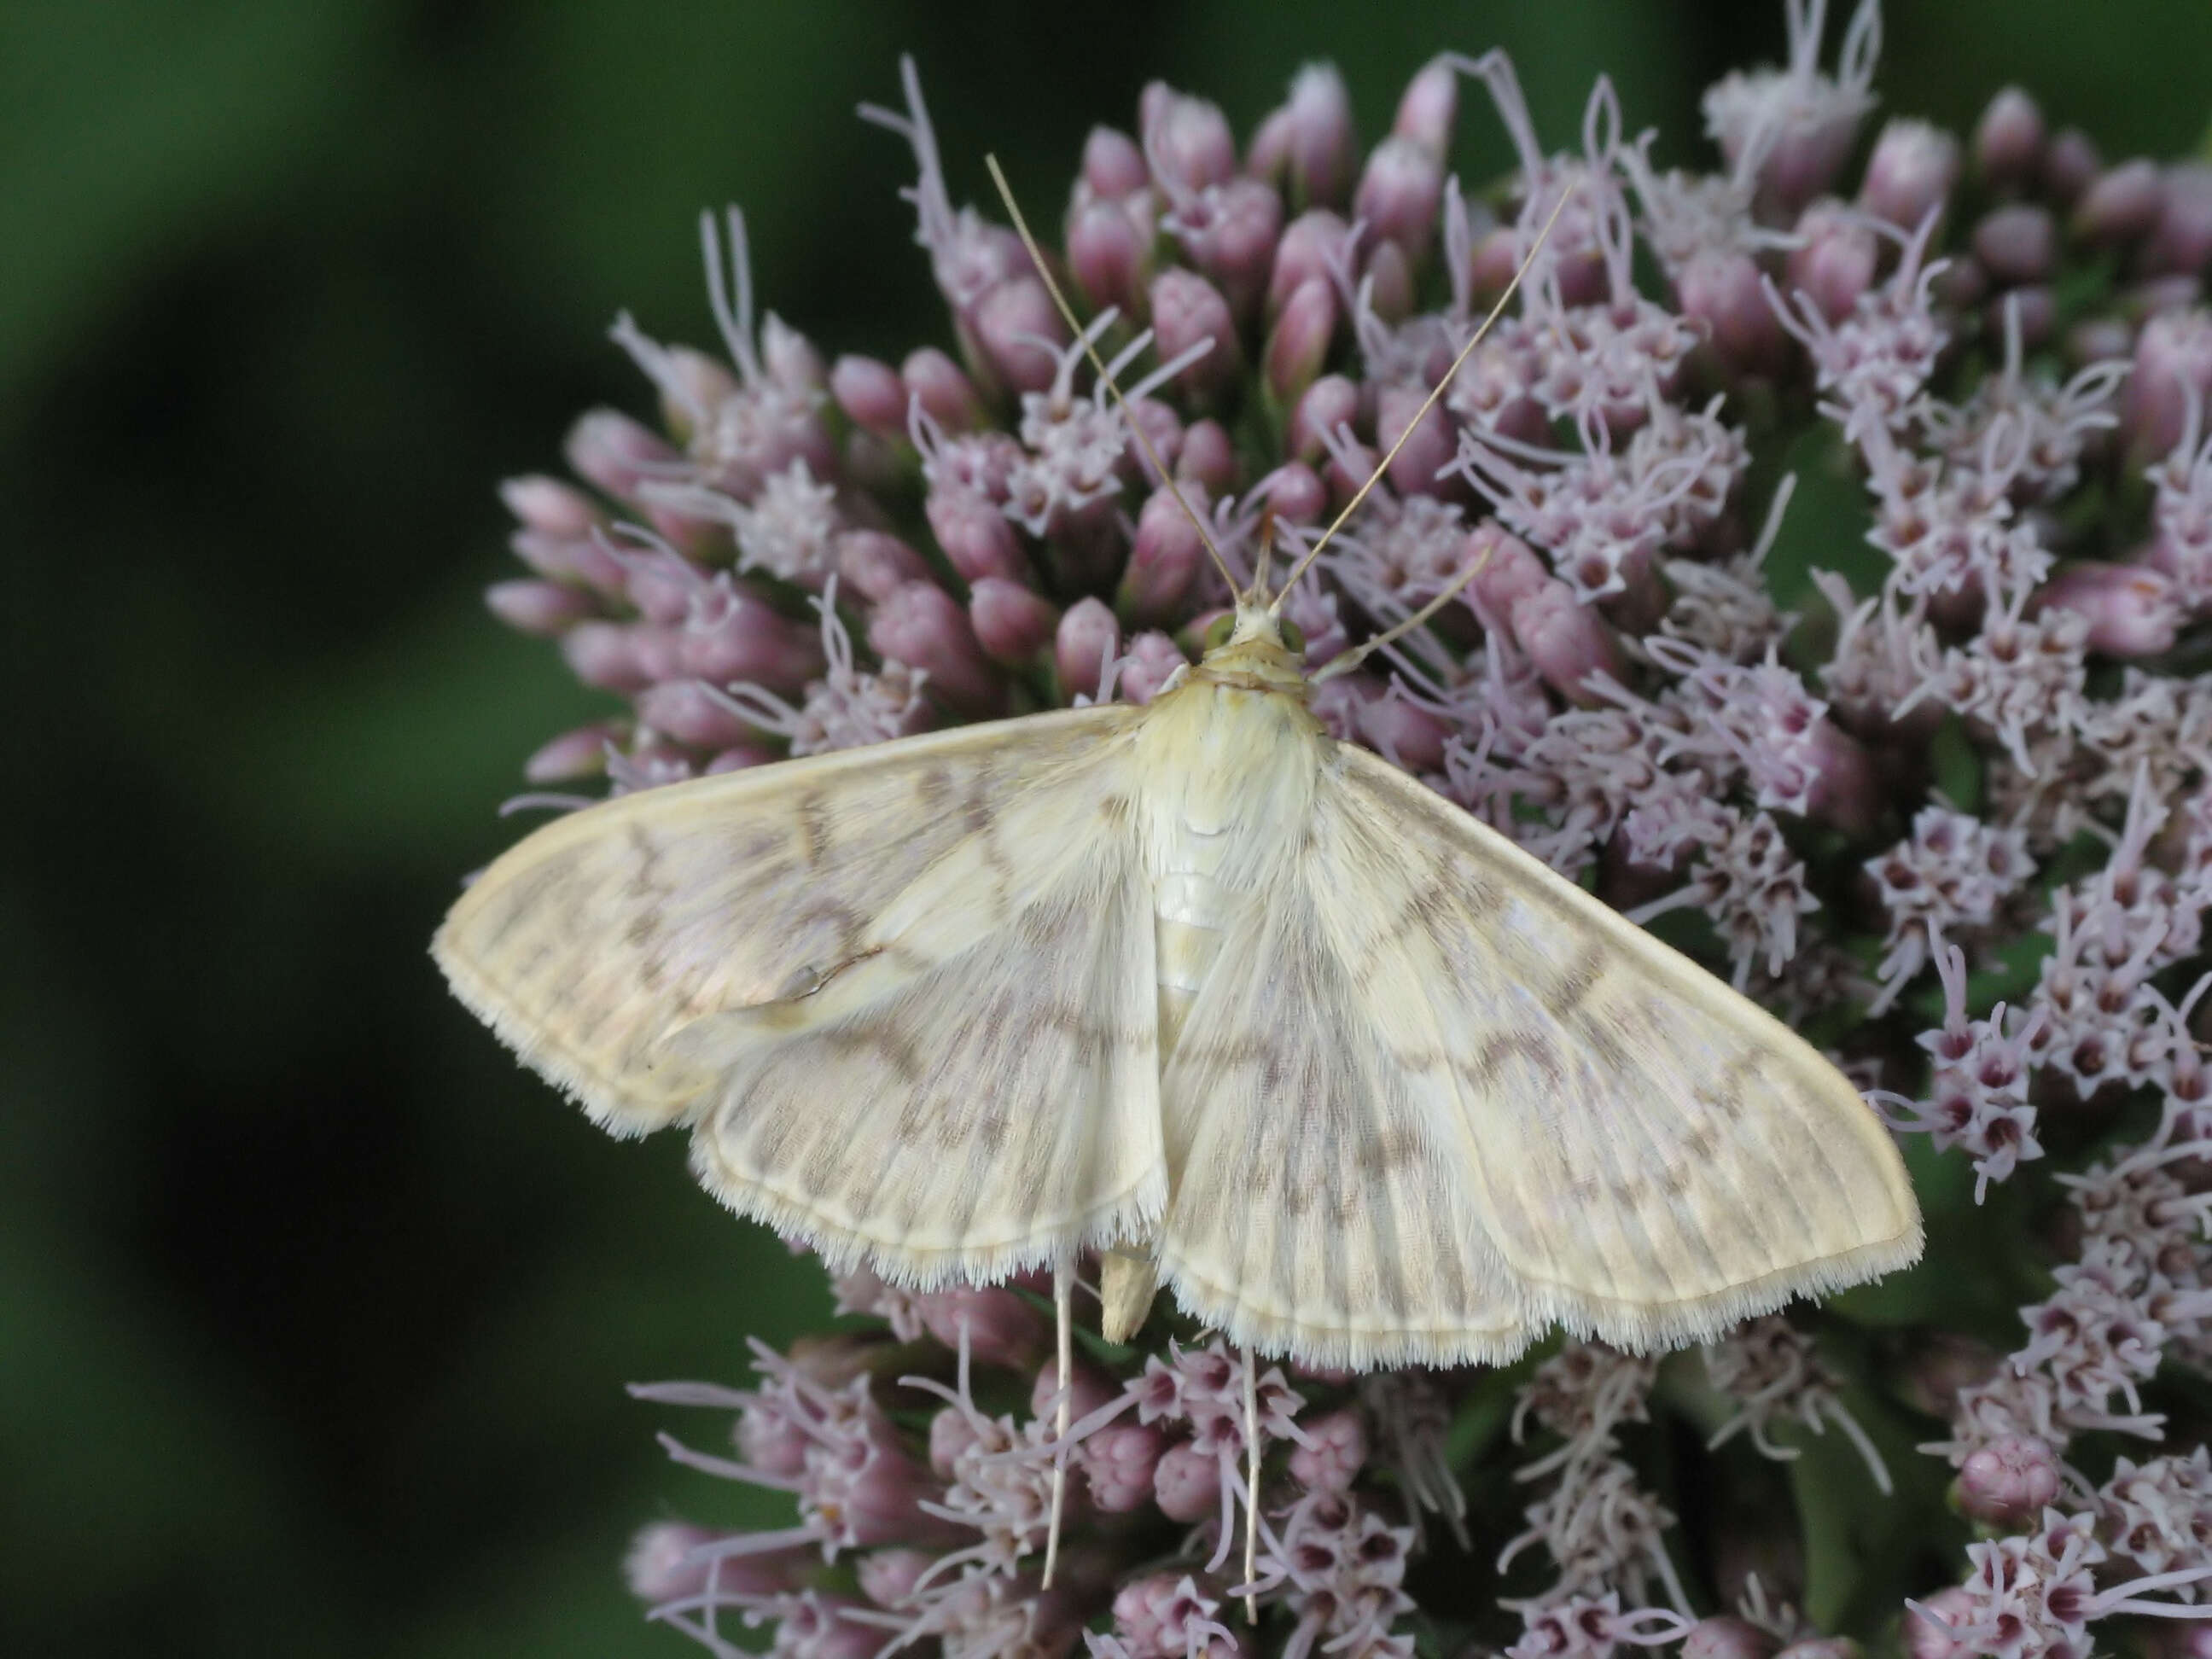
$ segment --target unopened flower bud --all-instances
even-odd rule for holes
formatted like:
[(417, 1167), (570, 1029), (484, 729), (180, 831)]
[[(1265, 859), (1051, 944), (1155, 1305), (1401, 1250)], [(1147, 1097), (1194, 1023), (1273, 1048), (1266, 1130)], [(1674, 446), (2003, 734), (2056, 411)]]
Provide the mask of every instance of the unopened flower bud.
[(2041, 111), (2033, 98), (2018, 86), (2007, 86), (1990, 100), (1977, 125), (1972, 143), (1976, 172), (1987, 185), (2001, 189), (2021, 186), (2033, 177), (2041, 156), (2045, 130)]
[(1094, 308), (1116, 307), (1127, 313), (1134, 313), (1145, 290), (1146, 271), (1151, 255), (1149, 242), (1121, 203), (1097, 198), (1076, 210), (1066, 229), (1066, 241), (1069, 273)]
[(1318, 1418), (1309, 1418), (1300, 1424), (1306, 1437), (1291, 1451), (1290, 1473), (1310, 1490), (1341, 1492), (1348, 1489), (1367, 1460), (1368, 1441), (1363, 1413), (1355, 1407), (1346, 1407)]
[(1887, 801), (1886, 784), (1867, 750), (1850, 734), (1824, 716), (1809, 732), (1813, 777), (1808, 799), (1807, 814), (1854, 836), (1865, 833), (1877, 821)]
[(908, 392), (900, 374), (886, 362), (849, 353), (838, 358), (829, 375), (831, 395), (842, 410), (858, 427), (896, 441), (907, 436)]
[(1400, 323), (1412, 313), (1416, 296), (1413, 269), (1404, 249), (1396, 242), (1386, 240), (1376, 241), (1367, 255), (1362, 274), (1368, 305), (1386, 323)]
[(1790, 286), (1810, 297), (1830, 323), (1839, 322), (1851, 313), (1858, 298), (1870, 288), (1880, 263), (1880, 249), (1875, 233), (1839, 203), (1826, 200), (1814, 203), (1800, 217), (1795, 228), (1801, 243), (1789, 254), (1788, 272)]
[(1425, 251), (1437, 222), (1443, 179), (1443, 163), (1438, 156), (1412, 139), (1394, 135), (1382, 140), (1370, 155), (1355, 195), (1355, 216), (1367, 223), (1370, 234), (1397, 243), (1409, 258), (1417, 261)]
[(1015, 531), (1000, 507), (988, 498), (969, 489), (953, 488), (930, 490), (923, 507), (933, 535), (950, 562), (964, 580), (973, 582), (992, 575), (1021, 581), (1028, 573), (1028, 562)]
[(574, 425), (565, 446), (565, 453), (574, 471), (607, 494), (624, 501), (635, 501), (642, 479), (665, 471), (681, 459), (677, 451), (659, 435), (618, 410), (601, 410), (586, 413)]
[(1217, 1513), (1220, 1504), (1219, 1464), (1212, 1454), (1198, 1451), (1186, 1441), (1171, 1446), (1161, 1455), (1154, 1470), (1153, 1490), (1156, 1504), (1170, 1519), (1188, 1524)]
[(1349, 94), (1340, 75), (1331, 64), (1314, 64), (1302, 68), (1292, 80), (1285, 103), (1266, 118), (1252, 142), (1248, 167), (1255, 176), (1278, 185), (1295, 204), (1339, 204), (1352, 180), (1356, 144)]
[(1361, 397), (1357, 384), (1343, 375), (1331, 374), (1313, 381), (1298, 398), (1290, 426), (1288, 441), (1291, 453), (1298, 459), (1318, 465), (1330, 453), (1323, 441), (1324, 434), (1333, 439), (1340, 428), (1352, 428), (1357, 422)]
[(1585, 707), (1595, 707), (1602, 701), (1587, 683), (1592, 674), (1601, 672), (1620, 678), (1624, 664), (1611, 629), (1595, 611), (1579, 603), (1570, 583), (1553, 578), (1513, 603), (1508, 617), (1513, 637), (1545, 682), (1562, 696)]
[(927, 1456), (930, 1468), (941, 1478), (951, 1478), (958, 1460), (980, 1443), (977, 1431), (968, 1416), (956, 1407), (947, 1407), (933, 1414), (927, 1434)]
[(714, 612), (666, 632), (675, 647), (672, 673), (655, 678), (694, 677), (721, 686), (744, 681), (779, 691), (795, 690), (822, 672), (824, 665), (819, 629), (811, 623), (785, 617), (757, 597), (740, 592)]
[(636, 628), (611, 622), (584, 621), (569, 629), (561, 638), (561, 652), (571, 672), (581, 683), (597, 689), (624, 693), (635, 692), (651, 681), (636, 651)]
[(1060, 617), (1059, 609), (1022, 583), (995, 575), (979, 578), (972, 584), (969, 613), (978, 641), (986, 653), (1005, 665), (1018, 669), (1027, 665), (1053, 639)]
[(1494, 625), (1507, 625), (1515, 604), (1546, 587), (1553, 580), (1543, 561), (1523, 542), (1502, 528), (1495, 520), (1486, 520), (1469, 534), (1467, 557), (1482, 562), (1468, 589), (1470, 603)]
[(975, 343), (984, 361), (977, 366), (1009, 392), (1041, 392), (1049, 387), (1058, 369), (1054, 347), (1066, 340), (1066, 330), (1042, 281), (1026, 273), (999, 283), (975, 302), (971, 320)]
[(1300, 285), (1312, 279), (1333, 283), (1333, 266), (1349, 229), (1340, 215), (1324, 209), (1313, 209), (1294, 219), (1279, 238), (1267, 288), (1267, 313), (1273, 318)]
[(1290, 462), (1274, 471), (1266, 481), (1267, 507), (1281, 522), (1303, 525), (1317, 521), (1326, 507), (1328, 500), (1327, 488), (1316, 472), (1302, 462)]
[(1316, 277), (1302, 284), (1285, 302), (1266, 347), (1263, 374), (1267, 391), (1280, 408), (1294, 406), (1314, 382), (1328, 354), (1336, 322), (1336, 296), (1331, 283)]
[(2156, 164), (2139, 157), (2118, 164), (2099, 175), (2082, 193), (2072, 213), (2071, 227), (2075, 234), (2095, 244), (2108, 245), (2134, 241), (2148, 234), (2158, 222), (2165, 204), (2166, 187)]
[(896, 1607), (906, 1603), (922, 1577), (939, 1558), (923, 1551), (896, 1547), (876, 1550), (860, 1557), (854, 1570), (861, 1592), (879, 1607)]
[(1166, 1434), (1155, 1426), (1125, 1422), (1111, 1424), (1092, 1434), (1083, 1443), (1079, 1455), (1095, 1507), (1105, 1513), (1128, 1513), (1152, 1501), (1157, 1466), (1169, 1443)]
[(2164, 173), (2164, 203), (2158, 223), (2142, 256), (2142, 268), (2148, 272), (2203, 276), (2212, 264), (2212, 163), (2185, 161), (2170, 166)]
[(603, 775), (605, 770), (605, 755), (609, 744), (619, 744), (629, 737), (629, 723), (617, 720), (598, 721), (565, 732), (545, 743), (526, 760), (522, 769), (525, 779), (534, 785), (562, 782)]
[(589, 497), (562, 480), (541, 475), (529, 475), (505, 480), (500, 486), (501, 498), (523, 530), (556, 539), (588, 539), (605, 522), (605, 517)]
[(629, 600), (647, 620), (663, 624), (679, 623), (686, 619), (703, 577), (697, 568), (681, 558), (632, 555), (625, 560), (624, 592)]
[(1148, 630), (1134, 636), (1129, 643), (1121, 683), (1121, 694), (1126, 700), (1139, 704), (1149, 703), (1175, 673), (1188, 665), (1188, 659), (1171, 637), (1158, 630)]
[(1148, 84), (1140, 94), (1139, 112), (1144, 151), (1164, 182), (1193, 193), (1230, 179), (1236, 170), (1236, 145), (1228, 120), (1218, 106), (1203, 99), (1182, 94), (1157, 81)]
[(1771, 372), (1780, 368), (1789, 344), (1781, 320), (1766, 298), (1757, 260), (1741, 250), (1721, 248), (1698, 252), (1675, 273), (1674, 284), (1678, 305), (1684, 314), (1704, 324), (1713, 346), (1734, 366), (1750, 372)]
[(1427, 63), (1412, 79), (1401, 96), (1394, 118), (1393, 135), (1417, 145), (1425, 152), (1442, 161), (1449, 155), (1455, 118), (1458, 72), (1449, 58), (1441, 55)]
[(1416, 383), (1395, 382), (1382, 385), (1376, 392), (1376, 441), (1386, 454), (1403, 439), (1386, 475), (1392, 487), (1401, 496), (1439, 495), (1438, 473), (1452, 460), (1456, 451), (1456, 439), (1441, 398), (1422, 412), (1428, 389)]
[[(1157, 398), (1146, 396), (1129, 400), (1128, 417), (1163, 465), (1174, 470), (1182, 451), (1185, 436), (1181, 417), (1171, 405)], [(1133, 475), (1153, 476), (1142, 447), (1132, 438), (1127, 451), (1129, 469)]]
[(2202, 310), (2168, 312), (2148, 319), (2136, 338), (2134, 367), (2123, 393), (2122, 427), (2130, 462), (2139, 466), (2160, 459), (2173, 449), (2185, 429), (2191, 400), (2212, 398), (2212, 314)]
[(1161, 271), (1152, 283), (1150, 296), (1156, 350), (1162, 360), (1175, 358), (1203, 341), (1212, 341), (1211, 349), (1182, 371), (1176, 382), (1201, 398), (1226, 388), (1242, 375), (1243, 368), (1235, 322), (1228, 301), (1206, 277), (1182, 267), (1173, 266)]
[(1442, 764), (1451, 727), (1444, 719), (1405, 698), (1385, 694), (1369, 697), (1359, 708), (1357, 718), (1358, 732), (1365, 743), (1403, 767), (1416, 772), (1432, 771)]
[(1333, 500), (1341, 504), (1348, 503), (1380, 464), (1380, 450), (1356, 438), (1340, 443), (1330, 454), (1322, 472)]
[(2018, 204), (1997, 209), (1984, 216), (1973, 230), (1972, 244), (1976, 257), (1998, 283), (2007, 284), (2038, 283), (2048, 276), (2056, 261), (2057, 248), (2057, 228), (2047, 210), (2039, 205)]
[(2094, 141), (2078, 129), (2069, 127), (2060, 131), (2051, 139), (2043, 155), (2042, 175), (2045, 190), (2062, 208), (2072, 206), (2104, 171), (2101, 154)]
[(890, 533), (870, 529), (842, 532), (837, 539), (840, 592), (848, 592), (870, 604), (880, 603), (898, 586), (906, 581), (928, 580), (931, 574), (927, 562), (908, 544)]
[[(1070, 1402), (1070, 1419), (1079, 1420), (1109, 1403), (1118, 1391), (1079, 1364), (1075, 1369)], [(1040, 1367), (1030, 1394), (1030, 1413), (1042, 1419), (1056, 1414), (1059, 1377), (1057, 1361), (1048, 1360)]]
[(1100, 125), (1093, 127), (1086, 139), (1082, 157), (1082, 180), (1097, 198), (1111, 200), (1121, 198), (1148, 185), (1151, 175), (1139, 147), (1133, 137), (1115, 129)]
[(1191, 222), (1178, 237), (1191, 263), (1216, 282), (1238, 314), (1249, 314), (1265, 289), (1282, 227), (1281, 202), (1273, 187), (1256, 179), (1237, 179), (1208, 194), (1201, 206), (1188, 216)]
[(900, 374), (909, 397), (919, 401), (921, 410), (950, 432), (957, 433), (973, 429), (983, 424), (986, 417), (981, 398), (966, 373), (946, 354), (934, 348), (921, 348), (910, 354), (902, 364)]
[(1771, 1632), (1740, 1617), (1721, 1616), (1701, 1620), (1692, 1626), (1681, 1644), (1681, 1659), (1771, 1659), (1781, 1646), (1780, 1639)]
[(1056, 672), (1063, 698), (1075, 695), (1097, 697), (1105, 669), (1120, 653), (1121, 629), (1112, 610), (1096, 598), (1084, 598), (1068, 608), (1060, 619), (1054, 642)]
[(1863, 1659), (1863, 1650), (1858, 1643), (1849, 1637), (1834, 1636), (1811, 1638), (1792, 1643), (1780, 1650), (1774, 1659)]
[(713, 750), (736, 744), (753, 733), (727, 702), (717, 699), (702, 681), (688, 678), (665, 680), (642, 689), (635, 698), (639, 717), (644, 726), (690, 748)]
[(647, 682), (690, 677), (684, 660), (684, 648), (689, 631), (682, 628), (640, 623), (627, 629), (629, 651)]
[(2005, 1531), (2015, 1530), (2032, 1523), (2056, 1498), (2061, 1484), (2057, 1460), (2051, 1447), (2039, 1437), (2012, 1436), (1995, 1440), (1972, 1451), (1961, 1465), (1955, 1488), (1960, 1508), (1970, 1516)]
[(2045, 586), (2037, 597), (2040, 605), (2073, 611), (2089, 620), (2088, 648), (2103, 654), (2124, 658), (2160, 654), (2172, 648), (2183, 618), (2181, 604), (2171, 577), (2164, 571), (2142, 565), (2084, 562), (2067, 569)]
[(1469, 260), (1470, 294), (1486, 304), (1495, 301), (1513, 279), (1522, 262), (1522, 250), (1519, 230), (1512, 223), (1496, 226), (1477, 239)]
[(915, 1310), (929, 1334), (948, 1347), (958, 1348), (964, 1329), (969, 1352), (975, 1363), (1023, 1370), (1036, 1364), (1048, 1346), (1049, 1323), (1030, 1303), (1014, 1291), (1000, 1286), (957, 1286), (915, 1296)]
[(1000, 713), (1004, 702), (1004, 686), (983, 654), (964, 611), (944, 589), (927, 582), (911, 582), (897, 589), (879, 604), (867, 627), (868, 641), (878, 656), (927, 672), (930, 690), (966, 714), (981, 715)]
[(1224, 428), (1214, 420), (1204, 419), (1193, 423), (1185, 433), (1175, 467), (1176, 477), (1198, 483), (1212, 495), (1224, 495), (1236, 485), (1238, 467), (1233, 442)]
[(487, 606), (499, 619), (521, 633), (539, 637), (557, 637), (580, 620), (593, 614), (596, 608), (591, 597), (574, 587), (534, 580), (513, 580), (493, 584), (484, 592)]
[(616, 553), (603, 533), (575, 538), (550, 537), (532, 530), (520, 530), (510, 538), (509, 546), (520, 560), (539, 575), (562, 585), (581, 585), (605, 599), (628, 600), (631, 569)]
[(1864, 210), (1906, 231), (1916, 229), (1929, 211), (1945, 201), (1957, 179), (1960, 165), (1959, 144), (1954, 136), (1924, 121), (1898, 118), (1886, 124), (1869, 158), (1858, 202)]
[(1133, 623), (1147, 625), (1167, 620), (1188, 593), (1206, 559), (1204, 545), (1190, 514), (1207, 512), (1208, 494), (1194, 482), (1182, 484), (1180, 503), (1176, 491), (1164, 485), (1155, 489), (1139, 514), (1131, 555), (1124, 569), (1116, 600), (1117, 607)]

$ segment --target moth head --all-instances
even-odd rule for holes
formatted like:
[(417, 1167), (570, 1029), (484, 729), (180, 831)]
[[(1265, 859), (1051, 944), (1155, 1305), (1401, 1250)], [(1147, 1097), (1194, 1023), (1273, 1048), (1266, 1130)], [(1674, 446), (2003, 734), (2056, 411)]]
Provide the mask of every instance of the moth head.
[(1296, 623), (1279, 616), (1264, 599), (1249, 593), (1240, 595), (1235, 610), (1216, 617), (1205, 632), (1205, 654), (1197, 672), (1200, 677), (1255, 686), (1260, 689), (1303, 692), (1309, 680), (1304, 668), (1304, 638)]

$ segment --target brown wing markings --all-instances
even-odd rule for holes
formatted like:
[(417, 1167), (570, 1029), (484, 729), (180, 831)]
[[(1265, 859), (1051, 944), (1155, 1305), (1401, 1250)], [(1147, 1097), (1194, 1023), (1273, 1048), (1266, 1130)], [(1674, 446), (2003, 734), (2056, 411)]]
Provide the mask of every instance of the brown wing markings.
[(792, 805), (799, 830), (803, 862), (809, 872), (820, 870), (833, 843), (826, 795), (820, 787), (803, 790)]
[[(1449, 1070), (1480, 1145), (1495, 1237), (1528, 1289), (1524, 1318), (1561, 1321), (1635, 1346), (1698, 1339), (1798, 1294), (1865, 1278), (1912, 1259), (1919, 1240), (1909, 1183), (1893, 1148), (1840, 1079), (1784, 1027), (1559, 878), (1498, 835), (1379, 760), (1346, 748), (1341, 763), (1354, 799), (1325, 812), (1373, 805), (1408, 847), (1448, 842), (1506, 890), (1516, 914), (1502, 934), (1468, 903), (1436, 943), (1437, 1010), (1470, 1031)], [(1407, 1064), (1425, 1059), (1418, 1042), (1399, 1043)], [(1338, 854), (1325, 836), (1316, 842), (1323, 864)]]

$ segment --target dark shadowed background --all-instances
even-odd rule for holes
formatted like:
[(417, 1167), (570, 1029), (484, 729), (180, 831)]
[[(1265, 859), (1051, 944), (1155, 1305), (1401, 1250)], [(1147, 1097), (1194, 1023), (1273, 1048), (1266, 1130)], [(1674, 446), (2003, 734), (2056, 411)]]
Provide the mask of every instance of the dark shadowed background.
[[(442, 992), (422, 948), (459, 878), (518, 833), (493, 815), (536, 744), (598, 708), (544, 647), (493, 624), (477, 593), (510, 569), (495, 482), (556, 464), (566, 424), (594, 403), (647, 411), (646, 386), (604, 334), (618, 306), (660, 337), (709, 342), (693, 223), (700, 206), (735, 199), (749, 212), (759, 295), (830, 355), (951, 342), (897, 188), (911, 179), (904, 147), (853, 117), (859, 100), (896, 101), (896, 54), (916, 53), (959, 199), (986, 194), (981, 155), (996, 147), (1038, 218), (1054, 221), (1090, 125), (1133, 125), (1138, 88), (1156, 76), (1217, 99), (1246, 133), (1307, 58), (1336, 61), (1374, 137), (1407, 77), (1435, 50), (1510, 47), (1549, 146), (1571, 140), (1593, 74), (1615, 76), (1631, 128), (1660, 127), (1662, 159), (1699, 158), (1697, 92), (1728, 67), (1781, 53), (1779, 0), (1702, 6), (1585, 0), (1369, 7), (1320, 0), (1125, 5), (1063, 22), (1032, 3), (609, 4), (586, 0), (230, 0), (228, 3), (0, 4), (0, 490), (9, 804), (0, 826), (0, 1651), (594, 1656), (684, 1650), (679, 1638), (641, 1627), (617, 1571), (627, 1536), (648, 1517), (773, 1516), (664, 1463), (626, 1379), (744, 1374), (745, 1332), (778, 1340), (828, 1311), (819, 1275), (694, 1190), (677, 1144), (614, 1145), (527, 1077)], [(2009, 79), (2120, 155), (2195, 148), (2212, 99), (2212, 9), (2197, 0), (1894, 0), (1879, 83), (1884, 109), (1962, 125)], [(1472, 178), (1509, 161), (1486, 100), (1465, 91), (1456, 162)]]

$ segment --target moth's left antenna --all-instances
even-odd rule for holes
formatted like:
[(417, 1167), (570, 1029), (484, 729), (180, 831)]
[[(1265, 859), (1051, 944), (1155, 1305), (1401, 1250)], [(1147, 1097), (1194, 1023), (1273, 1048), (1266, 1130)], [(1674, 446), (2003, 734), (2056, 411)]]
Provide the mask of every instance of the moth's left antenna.
[(1005, 206), (1039, 276), (1062, 319), (1082, 345), (1098, 377), (1110, 392), (1146, 457), (1195, 531), (1232, 595), (1244, 592), (1199, 515), (1182, 495), (1171, 473), (1162, 461), (1101, 356), (1090, 332), (1084, 328), (1054, 278), (1015, 199), (994, 154), (986, 155), (985, 163)]

